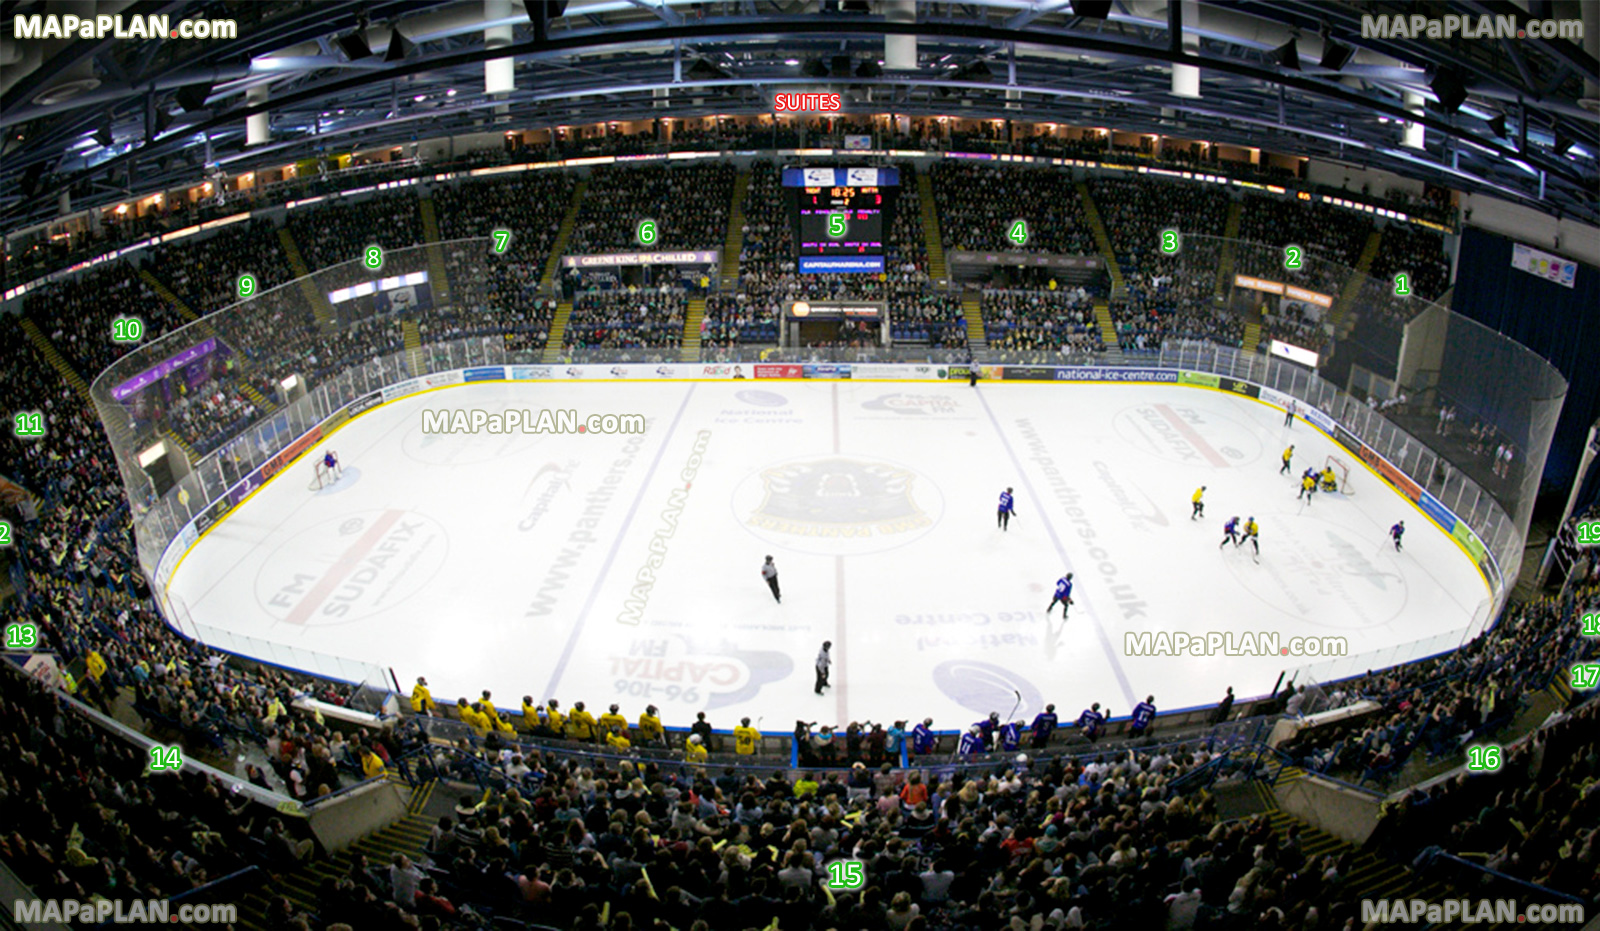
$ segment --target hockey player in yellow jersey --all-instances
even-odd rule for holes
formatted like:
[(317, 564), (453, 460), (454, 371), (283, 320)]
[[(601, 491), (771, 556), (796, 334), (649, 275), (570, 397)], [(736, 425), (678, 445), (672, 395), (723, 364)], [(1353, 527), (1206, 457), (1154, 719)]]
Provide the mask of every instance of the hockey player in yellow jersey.
[(611, 704), (608, 712), (600, 716), (598, 723), (602, 734), (609, 734), (613, 728), (619, 728), (625, 733), (628, 727), (627, 719), (618, 713), (620, 707), (616, 704)]
[(638, 724), (639, 740), (643, 743), (654, 745), (664, 745), (664, 729), (658, 715), (658, 709), (653, 705), (649, 705), (641, 715)]
[(553, 698), (547, 701), (546, 722), (547, 726), (558, 735), (565, 736), (566, 724), (566, 718), (559, 710), (559, 702)]
[(1203, 495), (1206, 490), (1206, 486), (1200, 486), (1194, 493), (1191, 500), (1192, 504), (1192, 509), (1191, 520), (1198, 518), (1203, 516), (1204, 504), (1202, 499)]
[(431, 696), (425, 677), (418, 677), (410, 698), (413, 713), (433, 715), (438, 709)]
[(577, 702), (568, 717), (566, 730), (568, 739), (590, 742), (596, 741), (596, 719), (585, 710), (584, 702)]
[(735, 750), (737, 755), (753, 755), (762, 738), (761, 733), (750, 725), (750, 718), (744, 716), (739, 727), (734, 728)]

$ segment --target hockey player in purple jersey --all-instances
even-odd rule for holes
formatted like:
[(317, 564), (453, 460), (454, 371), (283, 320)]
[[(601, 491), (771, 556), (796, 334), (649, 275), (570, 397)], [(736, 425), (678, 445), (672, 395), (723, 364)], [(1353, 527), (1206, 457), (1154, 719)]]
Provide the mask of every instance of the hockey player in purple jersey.
[(1393, 541), (1394, 547), (1397, 552), (1401, 551), (1402, 547), (1402, 538), (1405, 531), (1405, 526), (1402, 520), (1390, 528), (1390, 535)]
[(1054, 597), (1046, 611), (1047, 617), (1057, 603), (1063, 604), (1063, 619), (1065, 619), (1068, 609), (1073, 602), (1071, 596), (1073, 585), (1073, 573), (1067, 572), (1056, 584)]
[(998, 730), (999, 740), (999, 749), (1006, 752), (1015, 752), (1019, 746), (1023, 725), (1021, 721), (1014, 721), (1002, 725)]
[(1016, 515), (1012, 488), (1008, 487), (999, 497), (998, 508), (998, 526), (1003, 531), (1007, 530), (1010, 518)]
[(1129, 737), (1141, 737), (1146, 734), (1156, 713), (1156, 709), (1153, 703), (1153, 694), (1135, 706), (1132, 713), (1132, 719), (1129, 731)]
[(1092, 742), (1097, 741), (1103, 730), (1106, 717), (1100, 710), (1100, 703), (1096, 702), (1082, 713), (1076, 723), (1082, 730), (1083, 735)]
[(1044, 712), (1036, 716), (1032, 724), (1032, 749), (1042, 749), (1047, 745), (1054, 731), (1058, 725), (1058, 718), (1055, 712), (1055, 704), (1048, 704)]
[(1219, 549), (1231, 542), (1237, 546), (1239, 542), (1240, 519), (1236, 516), (1232, 516), (1226, 523), (1224, 529), (1225, 535), (1223, 540), (1219, 545)]
[(958, 753), (962, 756), (971, 756), (987, 751), (981, 730), (978, 725), (973, 725), (961, 737), (958, 749)]

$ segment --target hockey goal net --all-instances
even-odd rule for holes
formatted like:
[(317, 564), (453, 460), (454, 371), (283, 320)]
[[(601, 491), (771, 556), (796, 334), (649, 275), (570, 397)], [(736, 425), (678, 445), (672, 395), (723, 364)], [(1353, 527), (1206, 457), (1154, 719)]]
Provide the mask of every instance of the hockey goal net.
[(342, 475), (342, 463), (338, 458), (337, 453), (333, 453), (336, 464), (330, 467), (326, 464), (324, 455), (317, 456), (314, 462), (314, 476), (308, 486), (309, 490), (319, 490), (334, 483)]
[(1354, 494), (1349, 485), (1351, 470), (1349, 462), (1342, 457), (1330, 455), (1325, 459), (1325, 471), (1331, 469), (1334, 474), (1338, 492), (1347, 495)]

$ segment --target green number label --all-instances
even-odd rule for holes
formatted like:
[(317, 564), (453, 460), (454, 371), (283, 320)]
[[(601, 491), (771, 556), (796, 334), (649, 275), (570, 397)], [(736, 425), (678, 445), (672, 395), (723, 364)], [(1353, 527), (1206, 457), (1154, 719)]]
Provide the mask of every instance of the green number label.
[(379, 245), (371, 245), (366, 248), (364, 255), (364, 264), (368, 269), (377, 270), (382, 268), (384, 263), (384, 258), (383, 251)]
[(1468, 756), (1467, 769), (1471, 771), (1486, 772), (1497, 772), (1502, 766), (1501, 748), (1495, 745), (1468, 747)]
[(506, 229), (495, 229), (492, 234), (494, 238), (494, 250), (495, 254), (504, 254), (508, 247), (511, 236), (510, 230)]
[(646, 219), (639, 221), (636, 230), (636, 239), (640, 245), (649, 246), (656, 244), (659, 235), (657, 223), (653, 220)]
[(1161, 237), (1161, 251), (1166, 254), (1176, 254), (1180, 248), (1180, 239), (1177, 231), (1169, 229), (1162, 232)]
[(253, 296), (257, 289), (257, 282), (254, 276), (248, 273), (240, 275), (237, 281), (237, 285), (238, 295), (241, 299)]
[(832, 862), (827, 865), (828, 874), (827, 887), (831, 890), (854, 890), (862, 888), (865, 884), (864, 865), (861, 861), (853, 860), (841, 860)]
[(1396, 274), (1394, 281), (1395, 293), (1396, 296), (1409, 296), (1411, 293), (1408, 280), (1408, 275), (1404, 273)]
[(1600, 521), (1586, 521), (1578, 524), (1577, 535), (1579, 545), (1587, 547), (1600, 545)]
[(1300, 269), (1302, 265), (1303, 250), (1298, 246), (1293, 245), (1286, 247), (1285, 252), (1284, 267), (1287, 269)]
[(839, 213), (829, 214), (828, 221), (828, 234), (830, 238), (838, 239), (843, 237), (846, 233), (847, 227), (847, 214)]
[(150, 760), (149, 769), (153, 772), (175, 771), (182, 769), (182, 763), (180, 749), (176, 746), (153, 745), (150, 749)]
[(38, 645), (38, 633), (36, 625), (26, 622), (8, 624), (5, 630), (5, 644), (7, 649), (32, 649)]
[(1582, 635), (1586, 637), (1591, 637), (1600, 636), (1600, 614), (1594, 613), (1589, 613), (1582, 616)]
[(14, 415), (14, 435), (20, 438), (37, 437), (43, 436), (45, 432), (42, 414), (38, 412), (22, 412)]
[(1022, 219), (1017, 219), (1011, 223), (1007, 238), (1015, 245), (1024, 246), (1027, 244), (1029, 237), (1027, 222)]
[(1571, 667), (1571, 687), (1575, 690), (1586, 690), (1594, 688), (1600, 681), (1600, 662), (1595, 663), (1580, 663)]
[(137, 342), (142, 338), (143, 330), (142, 322), (136, 318), (124, 318), (114, 319), (112, 328), (113, 332), (112, 336), (113, 342)]
[(0, 546), (12, 546), (12, 528), (8, 521), (0, 520)]

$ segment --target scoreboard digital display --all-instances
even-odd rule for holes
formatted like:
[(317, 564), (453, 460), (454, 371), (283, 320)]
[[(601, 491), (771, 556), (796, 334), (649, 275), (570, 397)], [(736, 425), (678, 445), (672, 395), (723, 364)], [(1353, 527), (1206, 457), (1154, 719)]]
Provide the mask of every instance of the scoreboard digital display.
[(796, 266), (800, 273), (878, 273), (885, 270), (886, 235), (893, 227), (895, 196), (899, 182), (899, 171), (892, 167), (808, 167), (783, 169), (783, 181), (789, 201), (794, 234)]
[(848, 256), (861, 255), (882, 256), (884, 246), (885, 197), (880, 187), (808, 187), (799, 190), (799, 253), (803, 256)]

